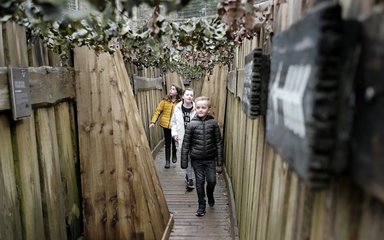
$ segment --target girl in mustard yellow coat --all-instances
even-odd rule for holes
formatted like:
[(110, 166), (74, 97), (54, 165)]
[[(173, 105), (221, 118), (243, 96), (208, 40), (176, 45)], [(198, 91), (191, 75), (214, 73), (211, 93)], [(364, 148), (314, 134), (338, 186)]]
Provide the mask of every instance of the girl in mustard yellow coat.
[(181, 101), (182, 89), (175, 85), (171, 85), (168, 95), (164, 97), (157, 107), (149, 126), (150, 128), (154, 127), (160, 115), (160, 125), (163, 129), (164, 133), (165, 147), (165, 155), (166, 161), (165, 168), (170, 168), (170, 164), (171, 146), (172, 144), (172, 163), (176, 163), (177, 159), (176, 154), (176, 147), (175, 142), (171, 135), (171, 121), (174, 110), (176, 104)]

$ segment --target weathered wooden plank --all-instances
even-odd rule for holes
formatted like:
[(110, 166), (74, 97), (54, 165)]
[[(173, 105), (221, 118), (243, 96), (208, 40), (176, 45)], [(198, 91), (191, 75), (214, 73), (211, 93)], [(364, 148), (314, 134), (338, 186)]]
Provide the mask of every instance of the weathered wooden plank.
[(18, 180), (21, 196), (21, 209), (20, 209), (22, 218), (23, 234), (23, 239), (45, 239), (43, 214), (41, 190), (37, 151), (36, 146), (35, 121), (33, 114), (30, 118), (19, 121), (15, 123), (16, 130), (15, 133), (17, 147), (14, 158), (17, 160), (15, 167), (19, 173), (20, 178)]
[(22, 239), (22, 231), (20, 215), (19, 210), (20, 208), (19, 197), (18, 193), (16, 189), (15, 168), (13, 160), (11, 132), (11, 128), (8, 117), (4, 115), (0, 115), (0, 185), (0, 208), (2, 209), (0, 215), (0, 236), (4, 236), (10, 239)]
[(36, 128), (38, 156), (40, 168), (40, 174), (42, 194), (44, 201), (43, 207), (44, 215), (45, 234), (48, 239), (66, 239), (66, 233), (65, 210), (63, 187), (61, 179), (61, 175), (58, 151), (57, 135), (56, 130), (55, 117), (54, 108), (39, 108), (36, 112)]
[(0, 67), (2, 67), (6, 65), (5, 62), (5, 53), (4, 49), (3, 32), (4, 25), (0, 23)]
[[(30, 84), (31, 100), (32, 105), (34, 108), (38, 107), (51, 105), (68, 99), (72, 99), (75, 97), (74, 80), (74, 76), (73, 72), (70, 68), (56, 67), (50, 67), (45, 66), (41, 67), (29, 67), (28, 70)], [(10, 109), (10, 100), (8, 84), (8, 67), (0, 67), (0, 111)]]
[(269, 219), (274, 216), (269, 215), (271, 204), (271, 198), (273, 178), (274, 160), (274, 150), (266, 144), (265, 145), (263, 157), (263, 165), (261, 182), (260, 191), (259, 212), (257, 222), (258, 229), (256, 239), (268, 239), (268, 233)]
[[(255, 146), (252, 146), (252, 141), (249, 140), (249, 136), (250, 132), (245, 132), (245, 139), (248, 139), (244, 143), (244, 155), (243, 176), (242, 183), (243, 181), (243, 186), (241, 190), (242, 192), (242, 197), (241, 216), (243, 224), (240, 225), (240, 232), (246, 233), (241, 237), (249, 240), (250, 225), (252, 213), (251, 212), (251, 206), (250, 206), (253, 201), (252, 197), (253, 189), (253, 183), (251, 180), (254, 176), (253, 170), (251, 166), (254, 161), (251, 161), (250, 153)], [(254, 123), (251, 119), (245, 119), (245, 129), (251, 129)]]
[[(106, 238), (111, 239), (120, 238), (119, 232), (122, 225), (118, 224), (118, 195), (117, 190), (118, 192), (116, 169), (119, 166), (115, 156), (113, 136), (114, 131), (113, 126), (112, 103), (111, 99), (114, 97), (112, 93), (110, 80), (115, 79), (115, 74), (113, 70), (113, 65), (111, 61), (111, 56), (108, 54), (98, 55), (97, 64), (97, 78), (99, 82), (99, 93), (98, 97), (100, 102), (99, 104), (101, 143), (102, 145), (100, 151), (101, 159), (104, 159), (103, 163), (104, 167), (103, 182), (105, 190), (105, 199), (107, 203), (105, 207), (106, 221), (107, 228), (106, 229)], [(125, 80), (129, 82), (129, 79)]]
[(249, 201), (251, 202), (250, 207), (251, 220), (250, 221), (249, 232), (251, 238), (255, 237), (259, 229), (253, 226), (257, 226), (257, 221), (259, 213), (261, 193), (260, 194), (260, 189), (262, 174), (263, 167), (264, 133), (264, 122), (262, 118), (254, 120), (252, 131), (252, 146), (254, 146), (251, 151), (250, 160), (252, 163), (251, 167), (253, 171), (251, 180), (250, 185), (251, 189), (251, 197)]
[(287, 199), (287, 210), (285, 218), (287, 219), (286, 224), (285, 231), (282, 236), (282, 239), (289, 240), (293, 240), (298, 239), (297, 226), (300, 224), (297, 224), (296, 220), (298, 219), (299, 209), (298, 203), (299, 203), (298, 199), (300, 195), (298, 194), (299, 180), (297, 175), (293, 174), (291, 176)]
[[(136, 218), (139, 218), (137, 233), (141, 230), (147, 239), (156, 238), (163, 235), (169, 219), (171, 217), (164, 197), (152, 158), (151, 152), (147, 141), (142, 123), (139, 117), (137, 106), (131, 99), (134, 99), (131, 88), (127, 81), (128, 77), (124, 66), (122, 65), (123, 61), (121, 54), (116, 53), (113, 58), (119, 93), (120, 104), (123, 108), (128, 126), (125, 137), (126, 145), (131, 151), (130, 155), (132, 156), (129, 161), (133, 169), (136, 173), (133, 178), (132, 187), (137, 198)], [(148, 221), (154, 224), (147, 224)]]
[(134, 93), (137, 93), (139, 91), (145, 91), (154, 89), (161, 90), (163, 89), (163, 78), (161, 77), (152, 78), (133, 75), (134, 91)]
[(47, 49), (44, 45), (43, 40), (39, 38), (32, 38), (29, 43), (29, 55), (28, 53), (29, 59), (29, 66), (34, 67), (42, 66), (46, 66), (50, 65), (48, 60), (48, 56)]
[(19, 25), (14, 22), (7, 22), (5, 25), (6, 32), (4, 42), (4, 49), (7, 54), (5, 56), (5, 64), (7, 65), (21, 67), (28, 67), (28, 54), (27, 56), (28, 49), (27, 44), (26, 33), (25, 28)]
[(325, 224), (327, 220), (327, 215), (328, 215), (327, 211), (329, 211), (329, 208), (327, 208), (327, 200), (329, 193), (329, 191), (324, 191), (317, 193), (315, 196), (313, 209), (312, 222), (312, 226), (317, 226), (311, 228), (311, 236), (310, 234), (311, 239), (327, 239), (327, 237), (329, 233), (329, 229), (326, 228), (329, 227)]
[(275, 163), (273, 172), (273, 176), (271, 201), (270, 212), (268, 213), (270, 217), (268, 223), (268, 234), (267, 239), (282, 239), (283, 234), (285, 230), (286, 218), (285, 219), (287, 209), (286, 208), (286, 196), (287, 190), (290, 185), (290, 176), (288, 176), (292, 173), (288, 170), (288, 166), (279, 156), (275, 156)]
[(79, 179), (77, 175), (78, 158), (77, 155), (77, 137), (75, 129), (75, 117), (73, 104), (66, 102), (64, 102), (57, 105), (55, 108), (58, 150), (62, 180), (65, 187), (64, 196), (66, 216), (67, 230), (68, 234), (72, 239), (76, 239), (82, 235), (81, 221), (80, 217), (81, 205), (80, 196), (81, 194), (78, 188)]
[[(76, 48), (74, 58), (75, 63), (76, 83), (77, 114), (79, 141), (79, 147), (80, 167), (82, 188), (84, 229), (85, 236), (95, 239), (103, 238), (105, 233), (104, 222), (95, 218), (101, 214), (99, 214), (98, 205), (94, 204), (95, 201), (102, 201), (103, 193), (102, 186), (96, 187), (97, 182), (101, 182), (99, 175), (102, 171), (98, 167), (100, 163), (100, 154), (94, 154), (98, 151), (92, 143), (96, 143), (97, 139), (92, 134), (95, 123), (92, 114), (97, 105), (92, 100), (92, 93), (97, 94), (97, 92), (92, 92), (91, 87), (96, 80), (91, 78), (90, 71), (95, 68), (95, 63), (91, 61), (97, 58), (85, 57), (89, 55), (88, 49), (84, 48)], [(99, 191), (98, 195), (93, 191)], [(87, 61), (84, 61), (84, 56)]]
[[(33, 115), (28, 119), (21, 120), (15, 123), (14, 127), (15, 131), (11, 133), (14, 137), (13, 144), (13, 150), (16, 173), (16, 183), (19, 187), (20, 191), (20, 210), (23, 233), (23, 239), (45, 239), (40, 180), (36, 144), (35, 123)], [(5, 23), (6, 32), (4, 42), (5, 61), (7, 65), (18, 67), (28, 67), (27, 45), (26, 37), (24, 28), (12, 22)]]

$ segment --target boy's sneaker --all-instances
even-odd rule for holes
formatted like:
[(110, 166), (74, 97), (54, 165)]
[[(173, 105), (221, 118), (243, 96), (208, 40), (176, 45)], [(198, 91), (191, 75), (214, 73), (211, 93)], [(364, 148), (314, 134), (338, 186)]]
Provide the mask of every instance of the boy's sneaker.
[(192, 179), (188, 179), (186, 188), (188, 192), (189, 191), (192, 191), (194, 188), (193, 180)]
[(205, 210), (205, 206), (199, 206), (198, 210), (196, 212), (196, 216), (199, 216), (200, 217), (204, 216), (206, 211)]
[(213, 207), (215, 203), (214, 195), (213, 192), (209, 192), (207, 188), (207, 192), (208, 204), (210, 207)]
[(215, 203), (215, 201), (213, 197), (213, 195), (210, 199), (208, 196), (208, 205), (211, 207), (213, 207)]

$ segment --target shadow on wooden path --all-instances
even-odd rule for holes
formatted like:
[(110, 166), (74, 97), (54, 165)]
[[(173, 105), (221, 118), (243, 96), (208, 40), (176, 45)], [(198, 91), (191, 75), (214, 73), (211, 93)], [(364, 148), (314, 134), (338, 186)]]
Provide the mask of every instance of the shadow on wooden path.
[(217, 239), (224, 240), (235, 239), (234, 228), (232, 227), (231, 216), (230, 196), (226, 184), (224, 174), (217, 174), (217, 183), (214, 194), (215, 200), (215, 204), (212, 208), (207, 205), (206, 214), (202, 217), (194, 216), (198, 206), (196, 190), (187, 193), (185, 186), (185, 170), (180, 168), (180, 158), (176, 163), (172, 163), (169, 169), (164, 168), (165, 162), (164, 147), (156, 154), (155, 163), (159, 178), (169, 207), (169, 211), (173, 213), (174, 217), (174, 224), (169, 239), (173, 240), (184, 239), (211, 239)]

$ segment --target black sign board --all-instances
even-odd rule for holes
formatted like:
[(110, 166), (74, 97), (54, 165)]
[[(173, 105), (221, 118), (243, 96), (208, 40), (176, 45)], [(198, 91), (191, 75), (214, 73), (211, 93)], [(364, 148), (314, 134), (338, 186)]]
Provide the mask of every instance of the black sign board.
[(355, 180), (361, 187), (384, 202), (384, 129), (383, 125), (384, 119), (384, 35), (383, 31), (384, 16), (381, 12), (364, 20), (363, 25), (361, 60), (358, 69), (358, 74), (356, 80), (356, 101), (353, 132), (351, 140), (351, 158), (352, 162), (351, 169), (352, 174)]
[(249, 118), (255, 118), (261, 115), (265, 115), (266, 109), (268, 81), (269, 81), (269, 73), (270, 65), (268, 56), (262, 54), (262, 49), (256, 48), (249, 54), (245, 58), (244, 81), (244, 88), (242, 101), (243, 105), (243, 110)]
[[(269, 85), (267, 116), (267, 140), (280, 154), (298, 174), (302, 179), (306, 180), (314, 187), (322, 187), (326, 185), (332, 173), (342, 171), (346, 165), (346, 155), (347, 140), (350, 128), (351, 116), (350, 99), (353, 83), (350, 69), (353, 52), (348, 47), (353, 44), (357, 33), (356, 24), (346, 24), (341, 18), (341, 9), (339, 5), (328, 2), (320, 3), (287, 30), (276, 35), (272, 40), (271, 75)], [(350, 37), (347, 42), (343, 40)], [(355, 49), (353, 45), (351, 49)]]
[(8, 73), (10, 96), (11, 104), (12, 108), (13, 118), (15, 120), (23, 119), (23, 118), (31, 116), (32, 111), (29, 80), (28, 79), (28, 68), (21, 68), (9, 67)]

